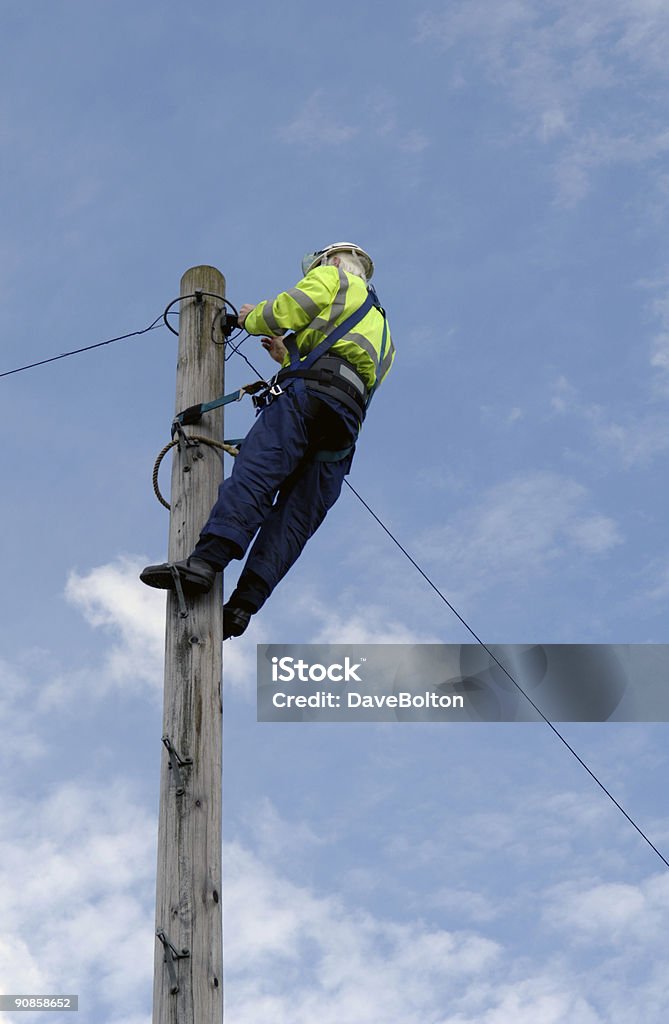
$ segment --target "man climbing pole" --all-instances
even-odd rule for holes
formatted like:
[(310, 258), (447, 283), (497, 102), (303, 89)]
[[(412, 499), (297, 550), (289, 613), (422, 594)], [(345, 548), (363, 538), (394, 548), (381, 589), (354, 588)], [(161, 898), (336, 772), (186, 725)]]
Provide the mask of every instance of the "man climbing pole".
[(190, 556), (183, 561), (147, 566), (139, 577), (151, 587), (174, 589), (176, 569), (185, 593), (193, 596), (209, 591), (216, 576), (232, 559), (241, 559), (257, 534), (235, 589), (224, 608), (224, 639), (241, 635), (278, 583), (289, 570), (338, 497), (352, 461), (357, 436), (372, 395), (393, 364), (394, 352), (385, 313), (369, 283), (375, 268), (369, 255), (356, 244), (340, 242), (306, 255), (302, 262), (303, 279), (293, 288), (257, 305), (242, 305), (238, 321), (250, 334), (262, 336), (262, 345), (282, 368), (257, 401), (263, 409), (245, 440), (230, 476), (221, 483), (217, 500)]

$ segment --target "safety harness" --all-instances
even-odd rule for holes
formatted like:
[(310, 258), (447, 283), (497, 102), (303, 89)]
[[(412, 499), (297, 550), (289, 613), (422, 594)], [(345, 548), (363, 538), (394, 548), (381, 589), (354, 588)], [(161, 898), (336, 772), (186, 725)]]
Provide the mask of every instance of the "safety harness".
[[(353, 410), (362, 420), (380, 381), (380, 374), (388, 344), (388, 327), (385, 312), (373, 287), (368, 285), (367, 295), (363, 303), (338, 325), (302, 359), (293, 333), (286, 335), (283, 340), (290, 357), (290, 364), (278, 372), (269, 382), (262, 380), (244, 386), (236, 391), (207, 402), (190, 406), (175, 417), (172, 429), (172, 437), (180, 426), (198, 423), (203, 414), (214, 409), (242, 399), (246, 393), (251, 395), (257, 413), (282, 393), (297, 378), (308, 380), (310, 389), (330, 394)], [(354, 367), (341, 357), (328, 355), (331, 348), (360, 322), (373, 307), (383, 315), (383, 328), (381, 348), (373, 386), (369, 390)], [(352, 451), (353, 445), (336, 452), (322, 451), (315, 454), (318, 461), (340, 461)], [(232, 443), (239, 444), (241, 439), (235, 439)]]
[[(299, 378), (307, 380), (311, 388), (325, 393), (329, 392), (363, 418), (379, 381), (379, 371), (385, 356), (388, 332), (385, 313), (372, 286), (368, 286), (367, 295), (363, 303), (338, 325), (317, 345), (305, 356), (301, 358), (294, 332), (283, 338), (290, 357), (290, 364), (278, 372), (271, 385), (281, 389), (270, 394), (274, 397), (282, 392), (281, 383), (289, 384), (293, 380)], [(341, 357), (327, 355), (331, 348), (357, 325), (373, 307), (383, 315), (383, 333), (375, 383), (369, 391), (354, 367)]]

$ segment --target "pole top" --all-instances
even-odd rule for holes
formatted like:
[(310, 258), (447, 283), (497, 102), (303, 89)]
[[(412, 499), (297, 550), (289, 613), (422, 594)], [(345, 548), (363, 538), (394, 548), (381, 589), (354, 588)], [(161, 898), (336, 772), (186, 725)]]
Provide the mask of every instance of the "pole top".
[(207, 265), (198, 265), (190, 268), (183, 273), (180, 284), (182, 295), (194, 292), (196, 288), (201, 288), (204, 292), (209, 291), (224, 296), (226, 284), (225, 277), (217, 268)]

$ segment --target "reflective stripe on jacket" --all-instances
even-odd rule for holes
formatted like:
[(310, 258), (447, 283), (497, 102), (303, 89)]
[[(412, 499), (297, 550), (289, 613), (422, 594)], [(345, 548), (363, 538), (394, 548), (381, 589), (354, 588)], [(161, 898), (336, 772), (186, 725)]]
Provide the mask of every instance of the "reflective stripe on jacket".
[[(309, 352), (364, 302), (367, 295), (367, 286), (361, 278), (334, 266), (321, 266), (313, 269), (293, 288), (255, 306), (245, 319), (245, 329), (252, 335), (281, 335), (288, 331), (295, 331), (298, 350), (303, 357)], [(353, 365), (369, 389), (385, 377), (393, 362), (395, 350), (389, 334), (383, 361), (379, 368), (383, 329), (383, 315), (373, 307), (358, 324), (332, 347), (331, 354), (339, 355)], [(290, 360), (287, 356), (282, 365), (287, 366)]]

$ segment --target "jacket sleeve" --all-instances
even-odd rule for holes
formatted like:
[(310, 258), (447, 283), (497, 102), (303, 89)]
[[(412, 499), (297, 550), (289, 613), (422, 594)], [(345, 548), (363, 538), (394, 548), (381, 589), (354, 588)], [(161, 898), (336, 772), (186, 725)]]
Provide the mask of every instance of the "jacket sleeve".
[(299, 331), (307, 326), (332, 304), (339, 288), (339, 276), (337, 268), (332, 266), (314, 268), (295, 287), (280, 293), (275, 298), (259, 302), (248, 315), (243, 328), (251, 335), (280, 335), (288, 331)]

